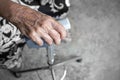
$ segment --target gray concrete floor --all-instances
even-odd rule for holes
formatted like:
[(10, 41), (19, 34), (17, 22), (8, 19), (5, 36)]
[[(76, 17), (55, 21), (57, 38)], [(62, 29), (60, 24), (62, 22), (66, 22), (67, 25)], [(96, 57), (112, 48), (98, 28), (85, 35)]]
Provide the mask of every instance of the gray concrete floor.
[[(72, 31), (71, 29), (73, 39), (71, 43), (64, 44), (63, 42), (60, 46), (56, 46), (55, 51), (57, 55), (59, 61), (63, 60), (72, 56), (81, 56), (82, 60), (82, 63), (72, 62), (66, 65), (68, 66), (67, 71), (67, 75), (65, 79), (66, 80), (120, 80), (120, 25), (120, 0), (71, 0), (71, 10), (68, 16), (72, 25)], [(44, 48), (38, 50), (36, 49), (29, 49), (26, 45), (23, 53), (24, 57), (25, 58), (23, 58), (25, 66), (23, 67), (28, 68), (46, 65), (46, 57), (45, 59), (46, 52)], [(22, 77), (18, 79), (14, 78), (11, 74), (6, 71), (1, 70), (0, 73), (0, 80), (52, 80), (49, 71), (38, 71), (30, 73), (24, 73)], [(62, 72), (62, 66), (59, 66), (56, 70), (57, 76), (57, 80), (59, 80), (58, 78), (61, 76)]]

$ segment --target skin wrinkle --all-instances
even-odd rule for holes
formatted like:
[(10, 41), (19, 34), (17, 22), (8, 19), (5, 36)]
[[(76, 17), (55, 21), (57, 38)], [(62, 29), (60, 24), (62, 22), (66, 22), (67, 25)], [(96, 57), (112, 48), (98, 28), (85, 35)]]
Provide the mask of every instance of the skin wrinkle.
[(35, 27), (35, 24), (38, 22), (35, 22), (39, 20), (37, 18), (33, 13), (29, 13), (27, 14), (32, 14), (32, 16), (25, 15), (24, 14), (24, 13), (22, 14), (25, 16), (20, 17), (19, 19), (23, 20), (21, 21), (27, 21), (24, 23), (27, 23), (31, 25), (33, 27)]
[[(1, 34), (2, 36), (1, 45), (3, 44), (5, 45), (0, 47), (2, 47), (1, 50), (5, 52), (0, 54), (2, 55), (1, 56), (5, 54), (6, 53), (8, 53), (8, 55), (6, 55), (3, 57), (7, 59), (3, 60), (5, 61), (1, 60), (0, 61), (4, 62), (2, 64), (6, 65), (6, 66), (9, 70), (10, 68), (13, 69), (17, 67), (18, 68), (19, 68), (22, 61), (21, 60), (21, 52), (24, 46), (23, 44), (26, 44), (24, 43), (25, 41), (24, 36), (25, 36), (32, 40), (39, 45), (43, 45), (43, 40), (44, 40), (49, 44), (55, 43), (56, 44), (60, 44), (60, 42), (62, 38), (59, 36), (63, 36), (61, 32), (57, 29), (55, 29), (55, 27), (59, 27), (60, 31), (62, 29), (64, 33), (65, 31), (66, 30), (61, 27), (64, 27), (57, 23), (57, 21), (53, 18), (60, 18), (60, 20), (63, 13), (61, 13), (62, 10), (64, 13), (64, 9), (66, 9), (66, 7), (62, 9), (56, 13), (54, 15), (54, 12), (50, 11), (53, 9), (49, 8), (48, 7), (48, 11), (46, 6), (46, 9), (44, 9), (51, 13), (50, 14), (51, 16), (45, 14), (39, 11), (42, 11), (39, 8), (42, 6), (36, 6), (36, 3), (33, 7), (30, 3), (28, 4), (25, 3), (25, 6), (23, 2), (25, 1), (23, 0), (18, 3), (12, 2), (15, 0), (0, 0), (0, 14), (1, 24), (1, 28), (3, 28), (4, 29), (0, 29), (5, 33)], [(14, 43), (10, 43), (14, 41), (17, 46), (13, 45), (11, 49), (11, 44), (15, 44)], [(20, 40), (24, 42), (21, 44)], [(12, 59), (8, 59), (7, 57), (12, 58)], [(9, 49), (11, 51), (5, 51)], [(18, 58), (18, 54), (20, 53), (20, 55)], [(47, 6), (49, 7), (51, 7), (51, 5)], [(65, 5), (64, 2), (63, 4)], [(53, 13), (53, 17), (52, 15)], [(10, 56), (9, 54), (10, 52)], [(39, 4), (39, 1), (38, 2)], [(8, 39), (9, 38), (11, 39)], [(13, 58), (12, 57), (13, 55)]]
[[(53, 37), (53, 39), (56, 44), (60, 44), (61, 39), (60, 39), (60, 36), (59, 33), (56, 30), (53, 29), (52, 26), (46, 26), (47, 27), (46, 29), (47, 29), (48, 33), (50, 36)], [(51, 24), (49, 21), (47, 21), (47, 24)], [(45, 25), (44, 25), (45, 26)], [(58, 41), (57, 41), (58, 40)]]
[(43, 41), (41, 40), (39, 35), (34, 31), (29, 34), (29, 35), (34, 42), (39, 41), (38, 45), (41, 45), (39, 46), (43, 45)]
[[(60, 44), (61, 38), (60, 40), (60, 36), (57, 31), (53, 30), (50, 30), (49, 33), (50, 36), (53, 37), (54, 40), (56, 44)], [(53, 34), (54, 34), (54, 35), (53, 36)]]
[(42, 37), (44, 38), (46, 42), (49, 41), (50, 43), (48, 44), (52, 44), (53, 40), (46, 32), (42, 27), (38, 27), (41, 29), (37, 29), (37, 31), (41, 36)]
[[(19, 18), (22, 16), (20, 15), (24, 15), (26, 9), (25, 8), (25, 7), (14, 6), (13, 4), (12, 8), (16, 11), (13, 13), (16, 13), (11, 15), (13, 16), (9, 18), (10, 20), (9, 21), (13, 23), (17, 23), (21, 22), (21, 20)], [(17, 9), (14, 9), (15, 8)], [(17, 21), (18, 21), (19, 22), (17, 22)], [(17, 27), (17, 26), (16, 25), (16, 27)]]
[[(35, 30), (37, 33), (38, 31), (36, 31), (36, 30), (38, 30), (41, 31), (38, 33), (41, 34), (39, 36), (41, 35), (47, 42), (49, 41), (49, 44), (51, 44), (53, 41), (45, 32), (44, 30), (43, 31), (41, 27), (38, 26), (38, 27), (36, 26), (38, 24), (39, 19), (35, 20), (35, 24), (34, 25), (32, 25), (27, 22), (26, 23), (28, 27), (28, 24), (30, 25), (28, 29), (27, 29), (28, 31), (25, 32), (32, 32), (29, 30), (29, 28), (32, 28), (32, 27), (30, 27), (30, 26), (32, 26), (35, 27), (35, 29), (37, 29)], [(40, 32), (44, 32), (44, 35), (41, 33)], [(47, 35), (48, 37), (46, 37)], [(27, 34), (28, 35), (28, 33)], [(24, 19), (23, 19), (24, 20)], [(26, 21), (26, 20), (25, 20)], [(33, 21), (32, 22), (33, 22)], [(46, 28), (45, 28), (46, 29)]]
[[(63, 33), (65, 32), (61, 30), (64, 30), (60, 28), (56, 25), (54, 28), (55, 30), (59, 32), (61, 39), (65, 39), (63, 38), (66, 37), (66, 33)], [(63, 35), (64, 35), (64, 36), (63, 37)]]
[(52, 25), (55, 30), (58, 31), (61, 36), (60, 35), (61, 39), (64, 39), (66, 37), (66, 33), (64, 31), (64, 27), (62, 27), (62, 25), (58, 22), (57, 22), (53, 24), (53, 22), (51, 22)]
[(53, 30), (53, 27), (49, 24), (52, 24), (50, 22), (46, 22), (46, 24), (42, 25), (43, 27), (47, 32), (48, 34), (50, 30)]
[[(56, 44), (60, 44), (62, 38), (63, 39), (65, 37), (65, 33), (66, 33), (65, 29), (53, 18), (47, 15), (32, 9), (26, 6), (20, 5), (16, 3), (13, 3), (15, 4), (11, 7), (14, 8), (10, 11), (13, 11), (12, 16), (10, 18), (10, 22), (14, 24), (21, 32), (24, 35), (31, 39), (38, 44), (41, 45), (42, 41), (43, 38), (48, 44), (51, 44), (53, 42)], [(15, 11), (12, 10), (15, 9)], [(55, 28), (58, 27), (60, 28)]]

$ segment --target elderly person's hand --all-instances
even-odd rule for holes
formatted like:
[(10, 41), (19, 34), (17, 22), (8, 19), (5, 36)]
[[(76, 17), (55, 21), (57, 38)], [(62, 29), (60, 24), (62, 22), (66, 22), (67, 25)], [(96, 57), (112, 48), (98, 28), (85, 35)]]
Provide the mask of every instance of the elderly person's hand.
[(40, 45), (44, 44), (43, 43), (42, 39), (46, 41), (49, 44), (53, 44), (51, 43), (55, 42), (55, 44), (60, 44), (61, 40), (61, 39), (65, 38), (66, 34), (66, 32), (63, 26), (56, 21), (51, 17), (42, 13), (29, 8), (24, 6), (20, 6), (22, 7), (19, 7), (15, 14), (10, 20), (11, 22), (17, 26), (24, 35), (30, 38), (35, 42)]
[(48, 44), (52, 44), (54, 42), (56, 44), (60, 44), (61, 40), (66, 37), (66, 32), (63, 26), (56, 21), (56, 20), (51, 17), (40, 12), (34, 10), (28, 7), (21, 5), (20, 5), (9, 0), (0, 0), (1, 1), (2, 1), (0, 8), (1, 12), (0, 10), (0, 15), (2, 16), (15, 25), (21, 32), (21, 33), (31, 39), (39, 45), (42, 45), (43, 43), (42, 39), (43, 40), (45, 40)]

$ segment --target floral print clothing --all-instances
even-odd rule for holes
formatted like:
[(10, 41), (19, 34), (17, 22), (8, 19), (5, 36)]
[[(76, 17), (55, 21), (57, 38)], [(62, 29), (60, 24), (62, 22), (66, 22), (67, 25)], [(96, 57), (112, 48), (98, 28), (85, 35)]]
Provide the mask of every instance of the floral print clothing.
[[(7, 68), (9, 69), (17, 66), (18, 67), (19, 67), (22, 61), (21, 56), (22, 56), (21, 52), (24, 45), (25, 41), (21, 34), (21, 33), (13, 24), (9, 22), (5, 19), (1, 17), (0, 18), (0, 68)], [(44, 13), (53, 17), (57, 19), (61, 19), (65, 17), (67, 14), (69, 10), (70, 5), (69, 0), (11, 0), (19, 4), (28, 6), (29, 7), (33, 9)]]

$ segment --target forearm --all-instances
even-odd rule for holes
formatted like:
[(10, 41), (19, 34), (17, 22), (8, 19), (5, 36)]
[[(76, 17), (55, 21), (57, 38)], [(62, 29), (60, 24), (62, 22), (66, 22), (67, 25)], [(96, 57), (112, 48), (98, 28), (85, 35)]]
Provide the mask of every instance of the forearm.
[(12, 0), (0, 0), (0, 16), (8, 20), (14, 15), (16, 11), (14, 10), (18, 9), (16, 8), (20, 6), (20, 5), (16, 3), (11, 1)]

